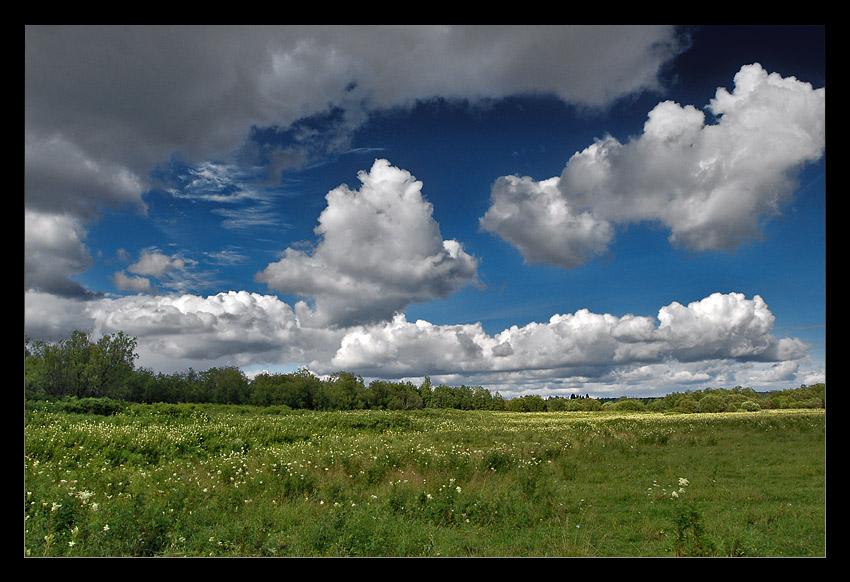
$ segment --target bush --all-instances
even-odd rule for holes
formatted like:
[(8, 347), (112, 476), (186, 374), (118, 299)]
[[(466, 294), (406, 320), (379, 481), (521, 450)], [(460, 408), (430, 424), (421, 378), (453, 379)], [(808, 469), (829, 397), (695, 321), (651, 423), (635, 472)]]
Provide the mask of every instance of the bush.
[(61, 401), (58, 405), (61, 410), (71, 413), (110, 416), (124, 411), (128, 406), (127, 402), (115, 400), (108, 398), (80, 398), (72, 397), (68, 399)]
[(760, 405), (753, 401), (748, 400), (743, 402), (739, 405), (739, 410), (753, 412), (760, 411), (761, 409)]

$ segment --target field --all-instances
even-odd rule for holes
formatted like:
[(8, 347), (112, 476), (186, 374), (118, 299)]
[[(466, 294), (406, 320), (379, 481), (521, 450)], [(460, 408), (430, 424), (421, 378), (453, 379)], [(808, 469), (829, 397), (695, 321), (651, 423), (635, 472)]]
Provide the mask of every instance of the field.
[(272, 408), (201, 405), (134, 405), (119, 414), (107, 416), (71, 414), (46, 408), (25, 411), (25, 555), (30, 556), (826, 556), (825, 411), (799, 410), (690, 414), (588, 412), (530, 413), (442, 410), (317, 412)]

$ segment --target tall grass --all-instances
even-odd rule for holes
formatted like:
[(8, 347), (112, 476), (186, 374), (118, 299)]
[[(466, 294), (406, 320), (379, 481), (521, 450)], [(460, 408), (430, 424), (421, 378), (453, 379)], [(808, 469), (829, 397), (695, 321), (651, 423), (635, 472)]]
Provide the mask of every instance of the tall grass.
[(25, 553), (31, 556), (802, 556), (825, 556), (825, 415), (822, 409), (685, 415), (598, 412), (522, 413), (450, 410), (315, 412), (223, 406), (135, 406), (110, 416), (83, 415), (47, 409), (27, 411), (25, 431)]

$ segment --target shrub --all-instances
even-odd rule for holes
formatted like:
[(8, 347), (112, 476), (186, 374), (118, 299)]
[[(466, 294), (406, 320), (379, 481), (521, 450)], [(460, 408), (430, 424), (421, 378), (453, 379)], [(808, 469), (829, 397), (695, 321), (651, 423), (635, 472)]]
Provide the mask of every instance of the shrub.
[(739, 406), (739, 410), (746, 411), (755, 412), (761, 410), (761, 408), (759, 404), (753, 401), (748, 400), (743, 402)]
[(66, 412), (81, 414), (89, 414), (107, 416), (117, 414), (125, 410), (129, 406), (126, 402), (104, 397), (105, 398), (80, 398), (72, 397), (59, 403), (59, 408)]

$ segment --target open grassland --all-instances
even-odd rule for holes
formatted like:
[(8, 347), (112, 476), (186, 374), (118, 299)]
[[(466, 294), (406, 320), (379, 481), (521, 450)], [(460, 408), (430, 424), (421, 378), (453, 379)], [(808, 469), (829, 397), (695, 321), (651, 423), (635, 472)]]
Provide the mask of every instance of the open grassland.
[(25, 555), (33, 556), (825, 556), (825, 411), (799, 410), (694, 414), (583, 412), (525, 413), (444, 410), (315, 412), (271, 408), (201, 405), (135, 405), (120, 414), (105, 416), (71, 414), (43, 409), (25, 412)]

